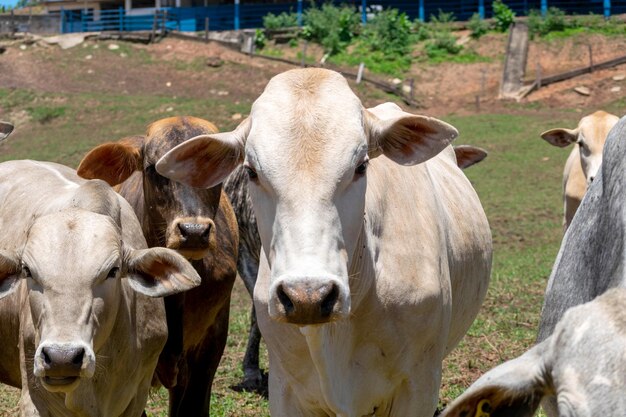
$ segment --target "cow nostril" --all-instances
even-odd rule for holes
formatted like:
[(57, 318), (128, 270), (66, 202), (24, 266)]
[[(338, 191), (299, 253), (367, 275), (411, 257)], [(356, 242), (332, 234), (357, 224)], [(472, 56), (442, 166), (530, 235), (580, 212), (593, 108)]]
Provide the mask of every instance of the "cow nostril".
[(85, 351), (84, 352), (84, 348), (78, 348), (73, 358), (72, 359), (72, 364), (77, 365), (82, 365), (83, 360)]
[(590, 183), (593, 182), (595, 177), (593, 177), (593, 176), (589, 178), (589, 181)]
[(323, 298), (321, 305), (321, 313), (323, 317), (330, 316), (334, 309), (339, 297), (339, 289), (337, 285), (333, 283), (331, 289), (327, 295)]
[(285, 309), (285, 313), (289, 315), (291, 313), (294, 311), (294, 305), (292, 301), (287, 294), (286, 294), (282, 285), (280, 285), (277, 289), (277, 295), (280, 302), (283, 306)]
[(187, 237), (188, 233), (188, 229), (186, 224), (182, 223), (178, 223), (177, 226), (181, 235), (183, 238)]
[(50, 365), (52, 362), (52, 361), (45, 348), (43, 350), (42, 348), (42, 353), (44, 361), (46, 365)]
[(201, 238), (202, 236), (202, 239), (208, 240), (211, 230), (211, 226), (212, 225), (208, 224), (205, 229), (202, 233)]

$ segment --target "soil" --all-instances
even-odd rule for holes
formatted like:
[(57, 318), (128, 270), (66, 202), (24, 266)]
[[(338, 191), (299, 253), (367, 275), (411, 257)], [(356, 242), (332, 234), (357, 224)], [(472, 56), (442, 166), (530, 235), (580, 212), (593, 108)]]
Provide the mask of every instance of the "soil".
[[(62, 50), (56, 46), (12, 45), (0, 57), (0, 87), (29, 89), (46, 92), (97, 92), (135, 95), (159, 94), (193, 98), (216, 99), (224, 95), (240, 98), (242, 102), (254, 101), (271, 77), (295, 66), (240, 53), (215, 43), (205, 43), (169, 38), (152, 45), (88, 41), (72, 49)], [(440, 116), (452, 113), (465, 114), (480, 112), (507, 111), (507, 103), (497, 99), (506, 45), (506, 35), (490, 34), (478, 40), (470, 40), (466, 33), (458, 32), (466, 48), (488, 58), (489, 62), (465, 64), (459, 63), (431, 64), (416, 61), (403, 83), (414, 82), (413, 96), (421, 105), (419, 112)], [(534, 41), (530, 43), (526, 80), (534, 80), (538, 64), (545, 76), (581, 67), (589, 63), (589, 44), (592, 48), (595, 63), (621, 56), (626, 48), (626, 38), (588, 35), (550, 41)], [(539, 103), (548, 108), (579, 108), (589, 112), (625, 95), (626, 81), (614, 81), (612, 77), (626, 72), (626, 66), (599, 71), (539, 89), (524, 99), (525, 103)], [(358, 89), (366, 106), (373, 105), (390, 98), (370, 85)], [(296, 60), (300, 47), (293, 48), (286, 45), (271, 45), (286, 58)], [(321, 48), (309, 44), (307, 54), (319, 62), (323, 55)], [(583, 96), (573, 91), (576, 86), (587, 86), (591, 91), (590, 96)], [(391, 77), (366, 74), (372, 78), (391, 83)], [(109, 50), (110, 44), (118, 44), (119, 49)], [(219, 67), (206, 65), (209, 60)]]

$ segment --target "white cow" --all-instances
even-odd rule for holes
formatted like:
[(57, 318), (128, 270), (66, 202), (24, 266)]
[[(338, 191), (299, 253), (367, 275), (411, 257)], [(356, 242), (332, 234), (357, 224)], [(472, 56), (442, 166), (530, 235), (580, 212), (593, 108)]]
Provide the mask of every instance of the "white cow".
[(87, 181), (78, 177), (74, 170), (57, 164), (31, 161), (13, 161), (0, 164), (0, 368), (0, 382), (22, 388), (20, 411), (21, 417), (138, 417), (142, 415), (158, 358), (167, 338), (164, 304), (160, 297), (192, 288), (200, 283), (200, 277), (186, 260), (174, 251), (163, 248), (148, 249), (139, 223), (131, 207), (105, 183), (99, 180)]
[(596, 112), (581, 119), (576, 129), (556, 128), (542, 133), (541, 137), (554, 146), (565, 147), (574, 143), (578, 145), (573, 148), (566, 162), (563, 175), (564, 229), (568, 228), (586, 192), (588, 187), (595, 177), (602, 162), (602, 152), (608, 133), (619, 120), (617, 116), (601, 111)]
[(367, 111), (339, 73), (321, 69), (292, 70), (274, 77), (252, 107), (250, 117), (232, 132), (196, 137), (170, 151), (157, 164), (158, 173), (197, 187), (209, 187), (220, 182), (242, 162), (251, 179), (250, 192), (264, 249), (254, 296), (260, 327), (268, 347), (271, 367), (269, 387), (271, 413), (276, 416), (432, 416), (437, 404), (443, 358), (460, 341), (477, 314), (488, 285), (492, 253), (490, 229), (477, 196), (456, 162), (450, 142), (458, 135), (455, 128), (437, 119), (409, 114), (390, 102)]
[(591, 302), (574, 307), (567, 311), (556, 327), (553, 335), (524, 354), (495, 368), (484, 375), (446, 409), (442, 417), (477, 417), (502, 416), (533, 417), (543, 397), (555, 395), (559, 410), (555, 415), (562, 417), (626, 416), (626, 288), (616, 288), (608, 291)]

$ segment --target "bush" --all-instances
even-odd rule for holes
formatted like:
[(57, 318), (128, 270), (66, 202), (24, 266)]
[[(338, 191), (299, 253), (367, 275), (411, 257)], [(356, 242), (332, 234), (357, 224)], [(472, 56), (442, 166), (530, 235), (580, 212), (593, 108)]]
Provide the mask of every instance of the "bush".
[(255, 46), (258, 49), (262, 49), (265, 47), (267, 40), (266, 36), (264, 31), (260, 29), (256, 29), (255, 34), (254, 40)]
[(436, 32), (430, 41), (427, 42), (425, 46), (425, 50), (429, 58), (433, 59), (440, 58), (444, 55), (456, 55), (464, 48), (456, 43), (456, 38), (449, 32), (443, 31), (441, 32)]
[(515, 17), (515, 13), (505, 4), (501, 0), (497, 0), (492, 3), (493, 15), (495, 22), (496, 28), (501, 32), (507, 31), (510, 26), (514, 23)]
[(412, 24), (411, 31), (413, 35), (412, 36), (416, 42), (420, 42), (429, 39), (431, 36), (431, 32), (428, 25), (424, 22), (418, 19), (415, 19)]
[(396, 9), (386, 9), (376, 14), (368, 23), (365, 27), (362, 35), (364, 43), (373, 51), (381, 51), (387, 56), (408, 54), (410, 50), (410, 41), (411, 23), (405, 13), (401, 13)]
[(574, 21), (572, 25), (568, 24), (565, 16), (565, 12), (555, 7), (549, 7), (544, 18), (538, 10), (532, 10), (529, 12), (528, 21), (529, 32), (533, 35), (537, 35), (544, 36), (551, 32), (562, 31), (570, 26), (574, 26), (578, 25)]
[(482, 19), (478, 13), (474, 13), (470, 19), (468, 23), (468, 27), (471, 31), (470, 36), (474, 39), (478, 39), (489, 31), (489, 24), (483, 19)]
[(348, 6), (343, 6), (339, 7), (326, 3), (321, 8), (313, 7), (307, 9), (303, 16), (304, 25), (302, 34), (305, 38), (316, 42), (322, 45), (327, 53), (331, 54), (335, 54), (345, 49), (348, 44), (356, 37), (359, 32), (360, 26), (360, 17), (355, 8)]
[(269, 13), (263, 17), (263, 25), (265, 29), (278, 29), (298, 26), (297, 13), (289, 12), (291, 13), (283, 12), (278, 15), (274, 15), (273, 13)]
[(452, 27), (452, 23), (456, 20), (455, 19), (454, 13), (450, 12), (444, 12), (440, 8), (437, 15), (431, 15), (430, 20), (430, 24), (435, 31), (451, 31)]

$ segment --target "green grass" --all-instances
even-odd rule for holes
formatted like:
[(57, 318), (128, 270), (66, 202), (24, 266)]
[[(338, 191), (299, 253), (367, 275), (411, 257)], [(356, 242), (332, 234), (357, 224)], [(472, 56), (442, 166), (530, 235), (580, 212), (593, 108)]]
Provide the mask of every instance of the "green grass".
[[(481, 146), (489, 152), (487, 160), (465, 171), (481, 198), (492, 228), (495, 252), (491, 285), (480, 315), (461, 344), (444, 363), (443, 385), (440, 395), (442, 405), (447, 404), (484, 372), (501, 362), (519, 355), (533, 344), (546, 281), (559, 246), (562, 232), (561, 175), (569, 151), (550, 146), (539, 138), (539, 133), (552, 127), (576, 125), (580, 114), (573, 112), (551, 112), (531, 106), (505, 109), (519, 114), (498, 114), (443, 117), (459, 129), (461, 134), (457, 142)], [(132, 96), (100, 93), (44, 94), (31, 91), (0, 89), (0, 106), (3, 114), (45, 108), (65, 109), (44, 124), (37, 122), (22, 123), (8, 140), (0, 146), (0, 160), (29, 158), (56, 161), (75, 167), (89, 149), (102, 142), (144, 132), (150, 122), (173, 115), (193, 115), (210, 119), (226, 131), (238, 124), (229, 117), (234, 113), (247, 113), (251, 102), (228, 96), (215, 101), (159, 96)], [(215, 381), (212, 400), (212, 416), (265, 416), (269, 414), (267, 401), (255, 394), (234, 392), (230, 388), (243, 375), (240, 366), (246, 344), (250, 299), (238, 283), (233, 296), (229, 340)], [(162, 390), (152, 393), (148, 408), (149, 416), (167, 416), (167, 394)], [(18, 392), (2, 387), (0, 391), (0, 416), (13, 416)], [(609, 110), (623, 108), (624, 102), (620, 101), (609, 106)], [(267, 354), (263, 352), (264, 367), (267, 367)]]

